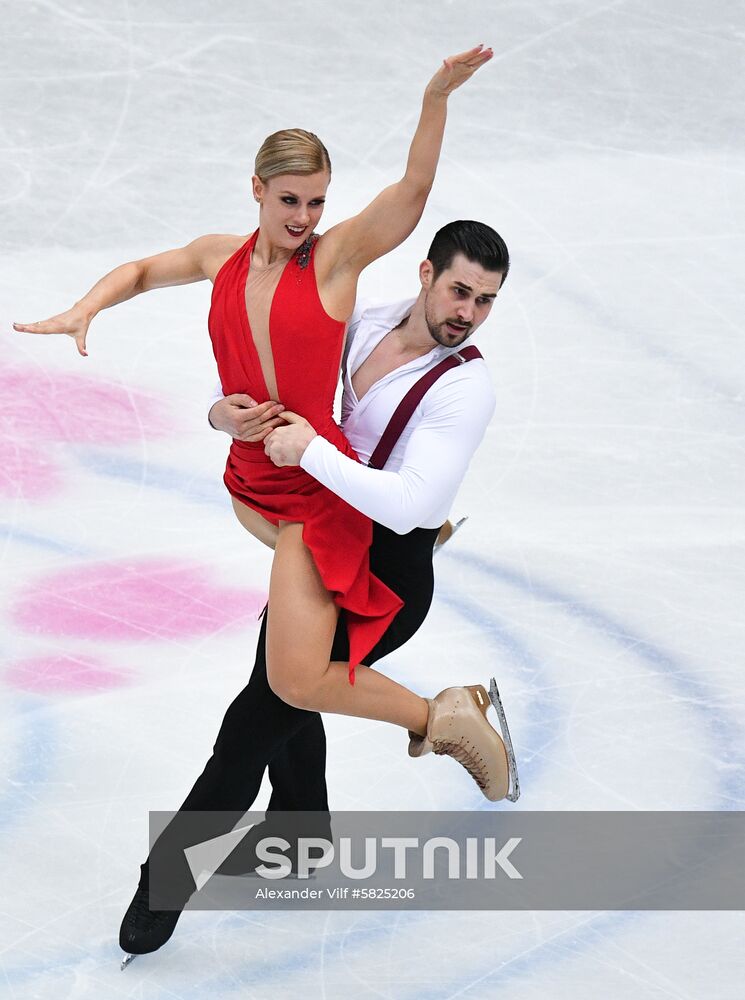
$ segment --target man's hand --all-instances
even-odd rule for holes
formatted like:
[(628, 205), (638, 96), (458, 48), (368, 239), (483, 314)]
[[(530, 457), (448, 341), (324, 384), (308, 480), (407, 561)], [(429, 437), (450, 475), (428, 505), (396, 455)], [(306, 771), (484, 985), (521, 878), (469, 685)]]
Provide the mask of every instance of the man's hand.
[(282, 416), (287, 425), (273, 430), (266, 439), (264, 450), (274, 464), (279, 467), (299, 465), (301, 458), (309, 444), (317, 434), (308, 421), (296, 414), (286, 410)]
[(258, 404), (247, 394), (230, 394), (212, 405), (208, 415), (209, 421), (214, 428), (225, 432), (235, 439), (246, 442), (256, 442), (264, 440), (274, 429), (279, 427), (284, 421), (280, 415), (284, 410), (284, 406), (273, 401)]

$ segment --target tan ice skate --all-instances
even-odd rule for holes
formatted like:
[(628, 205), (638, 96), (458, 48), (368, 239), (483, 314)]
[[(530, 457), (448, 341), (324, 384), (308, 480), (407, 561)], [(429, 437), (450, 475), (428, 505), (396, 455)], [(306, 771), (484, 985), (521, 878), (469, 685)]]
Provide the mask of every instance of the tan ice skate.
[[(433, 699), (428, 699), (429, 713), (426, 737), (410, 732), (409, 755), (417, 758), (430, 752), (449, 755), (462, 764), (478, 784), (487, 799), (495, 801), (505, 798), (515, 801), (519, 795), (516, 764), (503, 710), (494, 679), (489, 694), (482, 685), (449, 688), (442, 691)], [(490, 699), (495, 706), (505, 738), (504, 742), (485, 717)]]

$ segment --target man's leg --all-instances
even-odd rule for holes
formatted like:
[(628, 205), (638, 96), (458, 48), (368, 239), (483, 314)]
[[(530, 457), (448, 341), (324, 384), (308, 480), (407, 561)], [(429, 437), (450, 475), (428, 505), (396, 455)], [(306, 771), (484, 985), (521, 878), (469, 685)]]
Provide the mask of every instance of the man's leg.
[(319, 811), (328, 812), (328, 798), (325, 772), (326, 758), (326, 738), (322, 718), (318, 714), (318, 723), (310, 722), (284, 745), (275, 755), (269, 764), (268, 771), (272, 792), (267, 812), (296, 810)]
[[(210, 759), (179, 809), (179, 815), (195, 811), (248, 811), (257, 796), (265, 770), (277, 756), (281, 755), (271, 770), (276, 796), (270, 808), (327, 808), (325, 777), (325, 737), (321, 715), (294, 708), (281, 701), (269, 687), (266, 671), (266, 641), (267, 614), (262, 619), (253, 672), (248, 684), (231, 703), (224, 717)], [(307, 789), (300, 806), (291, 806), (293, 794), (299, 789)], [(293, 741), (293, 746), (282, 755), (288, 741)], [(184, 814), (183, 824), (188, 828), (189, 820)]]
[[(325, 781), (326, 744), (321, 715), (288, 706), (274, 694), (267, 681), (265, 643), (267, 622), (264, 614), (260, 632), (255, 663), (249, 683), (234, 700), (226, 712), (209, 761), (170, 824), (156, 842), (149, 857), (142, 866), (138, 890), (122, 923), (120, 943), (123, 950), (138, 953), (156, 950), (170, 937), (179, 915), (177, 911), (165, 913), (159, 918), (151, 912), (149, 894), (150, 863), (153, 859), (167, 867), (169, 880), (185, 903), (194, 890), (194, 883), (182, 850), (199, 839), (191, 812), (246, 811), (251, 807), (259, 790), (265, 769), (269, 766), (274, 790), (269, 809), (301, 809), (327, 812), (328, 805)], [(214, 836), (226, 831), (216, 830), (210, 823), (210, 834)]]

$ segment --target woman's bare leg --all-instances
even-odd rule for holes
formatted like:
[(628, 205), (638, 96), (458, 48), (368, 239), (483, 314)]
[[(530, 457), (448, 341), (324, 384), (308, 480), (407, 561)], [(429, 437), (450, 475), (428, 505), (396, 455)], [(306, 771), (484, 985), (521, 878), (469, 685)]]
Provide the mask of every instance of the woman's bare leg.
[(339, 612), (322, 581), (309, 551), (302, 541), (302, 524), (288, 524), (280, 527), (270, 581), (269, 606), (271, 610), (267, 632), (267, 662), (269, 682), (276, 694), (289, 704), (306, 709), (390, 722), (420, 734), (427, 732), (428, 704), (425, 700), (384, 675), (370, 668), (357, 670), (355, 686), (349, 684), (347, 663), (328, 662)]
[(276, 543), (278, 531), (277, 527), (265, 519), (261, 514), (244, 504), (231, 497), (235, 514), (240, 522), (252, 535), (272, 549), (276, 548)]

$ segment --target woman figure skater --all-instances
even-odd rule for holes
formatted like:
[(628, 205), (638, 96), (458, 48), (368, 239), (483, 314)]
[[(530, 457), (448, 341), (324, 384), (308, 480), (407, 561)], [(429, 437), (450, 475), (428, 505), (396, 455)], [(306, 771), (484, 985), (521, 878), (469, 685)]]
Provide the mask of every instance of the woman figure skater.
[[(331, 170), (327, 150), (316, 136), (295, 128), (270, 135), (257, 154), (252, 192), (259, 205), (259, 227), (251, 236), (207, 235), (184, 247), (120, 266), (104, 277), (70, 310), (38, 324), (14, 324), (16, 331), (43, 334), (66, 334), (74, 338), (80, 354), (85, 356), (88, 326), (99, 311), (153, 288), (209, 279), (214, 283), (209, 328), (224, 394), (244, 393), (273, 407), (276, 400), (307, 418), (318, 432), (347, 454), (356, 457), (331, 415), (347, 320), (353, 311), (359, 275), (366, 266), (403, 242), (418, 224), (434, 179), (444, 131), (448, 96), (494, 55), (480, 46), (445, 60), (425, 89), (421, 114), (402, 179), (381, 192), (360, 214), (337, 225), (320, 237), (313, 232), (322, 215)], [(410, 730), (410, 754), (449, 753), (466, 766), (490, 800), (507, 793), (506, 757), (501, 739), (485, 719), (487, 703), (484, 688), (450, 688), (433, 699), (424, 699), (371, 668), (355, 672), (401, 608), (401, 600), (369, 571), (368, 552), (372, 535), (371, 522), (297, 467), (274, 467), (261, 444), (233, 440), (224, 478), (238, 519), (252, 534), (276, 549), (270, 578), (267, 659), (269, 683), (278, 696), (295, 707), (386, 721)], [(328, 662), (338, 614), (345, 609), (350, 646), (350, 663)]]

